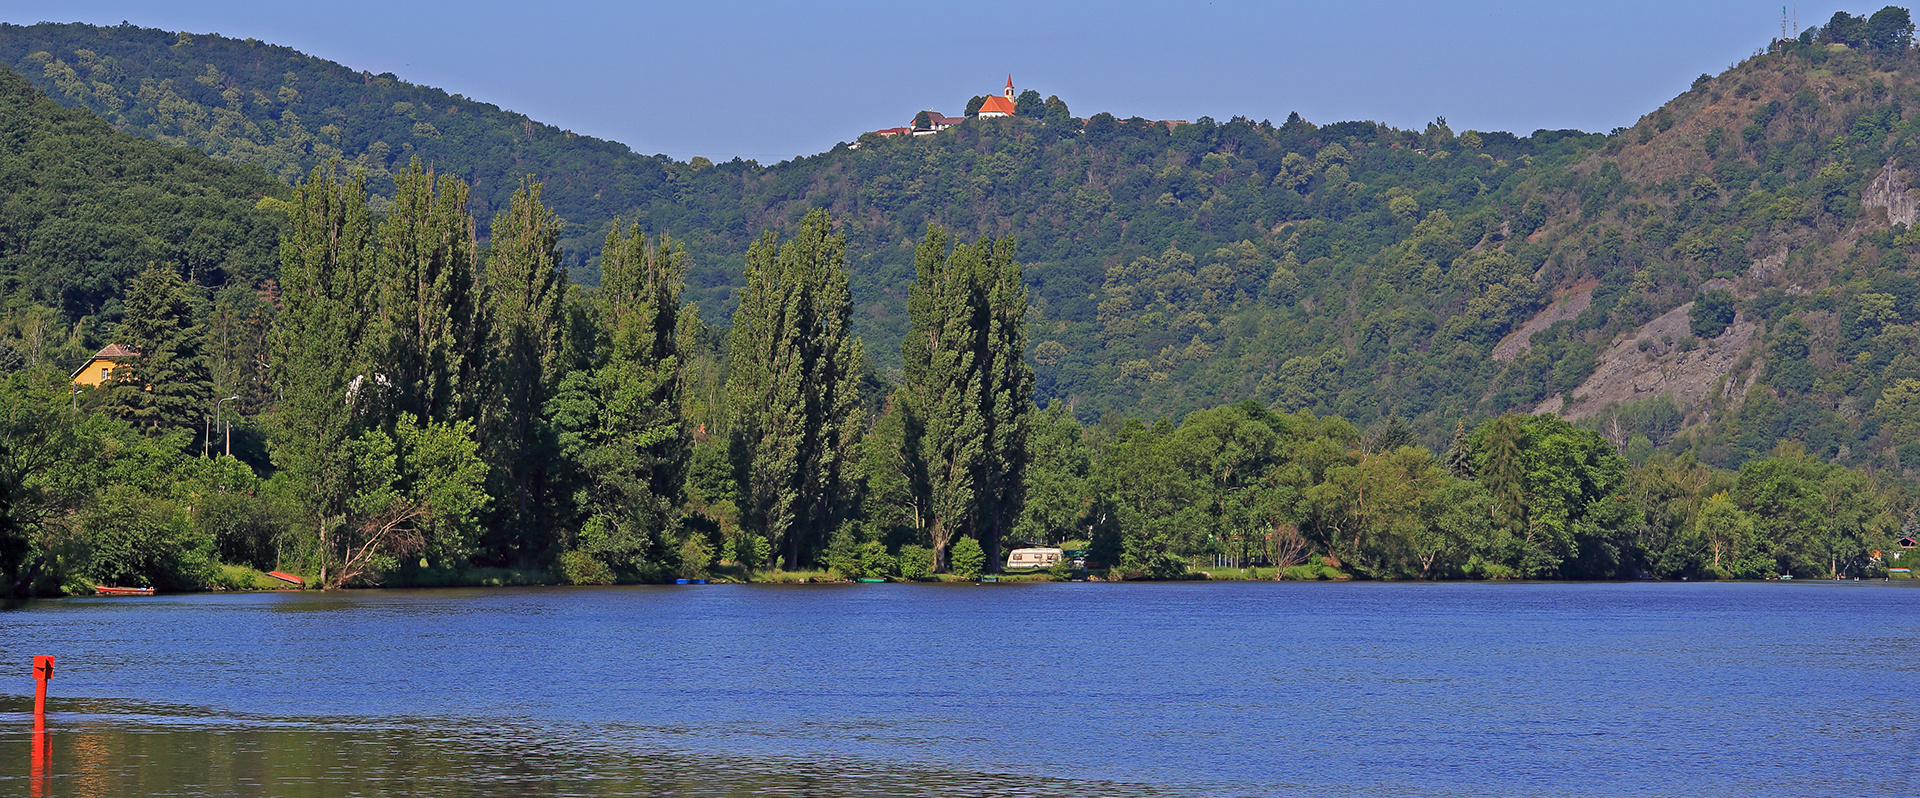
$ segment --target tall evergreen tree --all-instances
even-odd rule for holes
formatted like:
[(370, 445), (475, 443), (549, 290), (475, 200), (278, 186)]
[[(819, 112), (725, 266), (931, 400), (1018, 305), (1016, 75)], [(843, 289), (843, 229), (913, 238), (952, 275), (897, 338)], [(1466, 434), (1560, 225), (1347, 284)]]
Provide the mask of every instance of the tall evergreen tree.
[(377, 282), (380, 310), (371, 342), (373, 359), (388, 380), (385, 413), (389, 419), (408, 412), (423, 422), (450, 420), (468, 415), (473, 408), (480, 362), (474, 278), (477, 259), (474, 226), (467, 208), (469, 189), (460, 179), (443, 176), (438, 178), (415, 157), (406, 171), (395, 176), (395, 199), (381, 224)]
[(909, 295), (910, 332), (903, 344), (903, 396), (909, 417), (907, 438), (916, 441), (911, 456), (927, 483), (916, 494), (926, 497), (923, 519), (939, 558), (956, 536), (972, 536), (984, 541), (990, 567), (998, 567), (1000, 535), (1019, 517), (1024, 500), (1033, 382), (1032, 370), (1024, 361), (1026, 292), (1011, 239), (985, 240), (957, 247), (949, 254), (947, 233), (934, 226), (916, 252), (916, 279)]
[(211, 379), (204, 354), (204, 326), (198, 322), (192, 288), (171, 268), (150, 264), (130, 285), (124, 302), (125, 315), (113, 332), (116, 341), (138, 353), (114, 369), (106, 386), (106, 409), (151, 434), (166, 429), (199, 429), (211, 409)]
[(551, 544), (552, 516), (538, 505), (545, 499), (554, 440), (540, 414), (558, 379), (567, 287), (558, 240), (561, 221), (540, 199), (542, 184), (529, 180), (513, 195), (509, 208), (494, 218), (490, 227), (491, 245), (485, 270), (490, 394), (481, 413), (481, 434), (492, 475), (489, 493), (499, 500), (486, 544), (495, 556), (524, 565)]
[(852, 509), (852, 457), (861, 432), (857, 366), (863, 357), (859, 339), (852, 334), (845, 237), (833, 232), (831, 217), (817, 209), (806, 216), (796, 237), (784, 245), (769, 231), (747, 253), (746, 286), (734, 318), (728, 346), (732, 364), (727, 386), (730, 440), (742, 486), (740, 501), (743, 524), (786, 550), (787, 567), (798, 568), (804, 553), (819, 546)]
[(313, 524), (323, 568), (334, 547), (334, 537), (345, 521), (354, 489), (355, 458), (347, 445), (357, 436), (357, 410), (369, 381), (362, 366), (366, 325), (371, 316), (377, 243), (363, 175), (344, 182), (334, 179), (332, 165), (316, 168), (306, 182), (296, 186), (288, 210), (292, 229), (282, 243), (281, 289), (284, 308), (275, 320), (273, 376), (281, 393), (271, 451), (275, 465), (299, 488), (309, 523)]

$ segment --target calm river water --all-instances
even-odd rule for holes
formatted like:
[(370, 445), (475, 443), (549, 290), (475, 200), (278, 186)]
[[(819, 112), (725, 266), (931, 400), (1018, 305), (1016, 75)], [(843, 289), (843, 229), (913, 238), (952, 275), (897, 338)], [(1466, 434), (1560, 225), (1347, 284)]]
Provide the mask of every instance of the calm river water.
[[(1886, 584), (1180, 584), (705, 586), (206, 595), (31, 602), (0, 611), (0, 795), (68, 796), (631, 795), (1459, 795), (1912, 795), (1920, 792), (1913, 762), (1920, 715), (1911, 699), (1920, 653), (1920, 589)], [(59, 657), (49, 705), (46, 770), (31, 778), (31, 655)]]

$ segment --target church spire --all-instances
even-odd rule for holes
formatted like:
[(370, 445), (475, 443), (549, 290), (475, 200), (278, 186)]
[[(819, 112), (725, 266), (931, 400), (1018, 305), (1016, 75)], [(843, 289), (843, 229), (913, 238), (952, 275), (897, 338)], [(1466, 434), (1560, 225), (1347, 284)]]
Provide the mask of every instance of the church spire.
[(1010, 100), (1015, 99), (1014, 85), (1010, 74), (1009, 74), (1003, 95)]

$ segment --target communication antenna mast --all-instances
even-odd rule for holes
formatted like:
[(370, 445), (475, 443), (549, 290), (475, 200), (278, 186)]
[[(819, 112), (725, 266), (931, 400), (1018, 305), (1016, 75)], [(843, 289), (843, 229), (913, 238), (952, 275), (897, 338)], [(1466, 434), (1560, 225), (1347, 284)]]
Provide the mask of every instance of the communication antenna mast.
[(1787, 6), (1783, 5), (1782, 9), (1781, 32), (1780, 40), (1784, 43), (1788, 40), (1789, 15)]

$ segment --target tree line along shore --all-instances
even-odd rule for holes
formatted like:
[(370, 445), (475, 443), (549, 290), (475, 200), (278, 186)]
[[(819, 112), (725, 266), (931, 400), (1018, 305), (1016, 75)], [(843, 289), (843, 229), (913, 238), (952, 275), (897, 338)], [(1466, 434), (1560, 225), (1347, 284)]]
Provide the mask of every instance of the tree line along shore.
[(681, 298), (688, 261), (676, 240), (617, 225), (604, 241), (601, 286), (585, 290), (566, 282), (556, 218), (530, 180), (492, 222), (489, 246), (479, 246), (462, 183), (413, 164), (399, 179), (395, 200), (376, 213), (363, 181), (320, 168), (273, 207), (287, 216), (278, 280), (256, 293), (207, 295), (161, 265), (134, 278), (111, 338), (129, 352), (97, 387), (79, 387), (49, 364), (9, 374), (0, 397), (0, 566), (16, 594), (82, 593), (96, 583), (178, 590), (263, 587), (259, 571), (295, 571), (322, 587), (523, 582), (595, 584), (685, 579), (938, 578), (1000, 571), (1010, 546), (1078, 540), (1103, 579), (1183, 579), (1210, 561), (1272, 578), (1541, 579), (1848, 577), (1896, 574), (1917, 530), (1909, 485), (1823, 461), (1788, 443), (1731, 471), (1660, 453), (1555, 416), (1506, 414), (1457, 431), (1445, 451), (1428, 450), (1399, 418), (1359, 428), (1340, 418), (1241, 402), (1151, 422), (1110, 416), (1087, 426), (1060, 401), (1037, 407), (1027, 357), (1026, 288), (1009, 239), (960, 240), (933, 226), (916, 249), (901, 370), (893, 380), (877, 371), (850, 324), (846, 242), (827, 213), (813, 210), (786, 239), (769, 230), (749, 247), (738, 310), (722, 331)]

